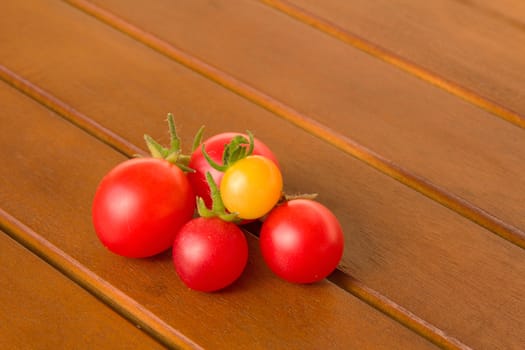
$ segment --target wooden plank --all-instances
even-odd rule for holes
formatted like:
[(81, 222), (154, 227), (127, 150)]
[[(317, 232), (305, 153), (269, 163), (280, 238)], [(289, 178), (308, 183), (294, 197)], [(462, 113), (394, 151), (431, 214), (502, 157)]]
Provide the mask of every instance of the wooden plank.
[[(522, 5), (500, 2), (494, 3), (491, 7), (475, 5), (475, 1), (461, 1), (453, 0), (418, 3), (402, 0), (392, 2), (386, 1), (377, 1), (372, 3), (346, 2), (342, 4), (335, 1), (330, 1), (320, 6), (311, 0), (300, 0), (291, 2), (351, 33), (368, 41), (425, 69), (427, 73), (421, 72), (421, 77), (505, 118), (525, 127), (525, 100), (520, 92), (518, 81), (523, 80), (523, 46), (518, 44), (525, 39), (522, 24), (511, 17), (499, 14), (495, 7), (511, 12), (523, 20), (523, 12), (519, 12)], [(266, 2), (280, 6), (289, 2), (277, 0), (265, 0)], [(402, 62), (396, 62), (401, 68)]]
[[(175, 273), (169, 252), (150, 259), (126, 259), (110, 253), (98, 241), (92, 227), (90, 215), (91, 200), (99, 179), (124, 157), (16, 91), (2, 83), (0, 87), (0, 97), (4, 103), (4, 112), (0, 114), (2, 129), (0, 158), (3, 163), (0, 174), (3, 183), (0, 200), (5, 210), (54, 245), (130, 298), (138, 302), (172, 328), (204, 347), (217, 349), (246, 348), (263, 349), (280, 347), (301, 349), (338, 348), (342, 349), (370, 347), (377, 348), (434, 348), (429, 342), (327, 281), (311, 286), (292, 285), (281, 281), (267, 269), (257, 248), (257, 240), (249, 234), (250, 262), (241, 280), (223, 293), (207, 294), (192, 291), (182, 285)], [(32, 233), (4, 215), (0, 220), (7, 226), (14, 226), (22, 240)], [(16, 149), (8, 147), (15, 141), (19, 144)], [(119, 299), (112, 299), (119, 310)]]
[[(361, 282), (338, 270), (329, 279), (383, 313), (436, 344), (446, 349), (466, 349), (465, 345), (419, 317), (408, 310), (365, 285)], [(78, 111), (74, 109), (47, 92), (15, 74), (2, 68), (0, 73), (6, 73), (7, 79), (22, 92), (59, 114), (64, 118), (128, 157), (138, 154), (148, 154), (145, 151), (130, 143)], [(248, 225), (247, 230), (258, 230), (258, 225)], [(131, 319), (137, 319), (137, 316), (131, 315)]]
[(0, 346), (4, 349), (89, 349), (100, 348), (123, 349), (163, 349), (161, 345), (110, 309), (91, 295), (14, 241), (4, 232), (0, 231), (0, 285)]
[[(525, 139), (521, 130), (443, 91), (400, 71), (319, 32), (256, 3), (226, 3), (216, 8), (206, 2), (179, 3), (163, 0), (156, 0), (152, 6), (142, 7), (140, 2), (113, 0), (97, 3), (153, 34), (191, 53), (247, 82), (330, 127), (330, 138), (342, 134), (379, 153), (387, 160), (377, 167), (392, 174), (411, 186), (455, 209), (505, 237), (512, 235), (524, 236), (525, 218), (521, 213), (521, 199), (525, 194), (525, 179), (518, 175), (525, 170), (520, 166), (525, 163)], [(388, 164), (389, 160), (422, 176), (446, 191), (460, 197), (449, 200), (448, 194), (398, 173)], [(365, 161), (375, 164), (357, 151), (349, 151)], [(483, 220), (488, 216), (492, 221), (486, 225)], [(469, 201), (465, 211), (462, 199)], [(381, 103), (370, 102), (380, 99)], [(81, 4), (85, 1), (71, 1)], [(500, 230), (506, 221), (507, 226)], [(248, 96), (253, 92), (245, 91)]]
[[(146, 131), (158, 137), (166, 134), (164, 123), (159, 123), (159, 117), (171, 110), (178, 117), (185, 144), (190, 141), (189, 135), (204, 121), (208, 126), (208, 134), (224, 131), (229, 120), (234, 130), (250, 129), (273, 148), (282, 162), (288, 191), (315, 191), (321, 193), (320, 199), (337, 213), (345, 229), (347, 247), (342, 268), (375, 289), (468, 344), (478, 347), (511, 347), (523, 342), (522, 326), (523, 302), (517, 296), (525, 288), (522, 276), (525, 272), (523, 251), (396, 182), (277, 118), (144, 47), (130, 39), (63, 5), (49, 2), (46, 8), (51, 7), (52, 18), (43, 19), (37, 13), (45, 10), (37, 4), (26, 9), (19, 8), (11, 15), (31, 19), (34, 51), (26, 45), (15, 46), (19, 54), (5, 63), (52, 92), (63, 100), (134, 143), (142, 145), (142, 133)], [(56, 63), (63, 58), (47, 51), (38, 43), (52, 37), (61, 43), (63, 56), (75, 55), (75, 69), (67, 69)], [(479, 324), (496, 324), (480, 332)], [(96, 59), (90, 57), (89, 52), (98, 52)], [(293, 145), (285, 139), (293, 135)], [(36, 67), (38, 73), (31, 73), (30, 67)], [(35, 56), (42, 49), (44, 54)]]
[(510, 25), (515, 27), (520, 30), (525, 29), (525, 3), (520, 0), (503, 0), (496, 2), (489, 0), (454, 0), (467, 5), (470, 11), (478, 11), (501, 22), (506, 22), (506, 25)]

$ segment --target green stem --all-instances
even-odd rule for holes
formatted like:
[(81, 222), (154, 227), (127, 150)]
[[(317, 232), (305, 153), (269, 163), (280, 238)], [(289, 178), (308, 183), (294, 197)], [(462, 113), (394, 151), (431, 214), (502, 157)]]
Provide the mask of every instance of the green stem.
[(253, 153), (254, 147), (254, 137), (252, 133), (247, 129), (248, 139), (242, 135), (237, 135), (233, 137), (230, 141), (224, 148), (222, 156), (222, 165), (214, 161), (209, 155), (206, 151), (204, 143), (201, 146), (202, 154), (210, 165), (213, 168), (221, 172), (225, 172), (229, 167), (238, 161), (249, 156)]
[(152, 156), (155, 158), (163, 159), (164, 157), (163, 146), (161, 145), (149, 135), (145, 134), (144, 137), (147, 146)]
[[(185, 172), (195, 172), (195, 170), (189, 167), (190, 157), (191, 156), (182, 154), (181, 147), (181, 140), (178, 135), (173, 115), (174, 114), (168, 112), (167, 119), (170, 137), (170, 147), (168, 148), (163, 146), (150, 136), (146, 134), (144, 136), (145, 141), (152, 157), (165, 160), (177, 166)], [(198, 131), (193, 143), (201, 141), (204, 127), (201, 127)]]
[(204, 131), (205, 130), (205, 126), (204, 125), (200, 127), (193, 140), (192, 149), (192, 153), (201, 145)]
[(170, 139), (170, 150), (175, 152), (179, 152), (180, 154), (181, 146), (180, 137), (178, 136), (175, 124), (173, 115), (172, 113), (168, 113), (167, 119), (169, 127)]
[(203, 155), (207, 161), (210, 165), (210, 166), (219, 171), (224, 172), (227, 170), (228, 166), (224, 165), (221, 165), (217, 163), (212, 159), (211, 158), (205, 149), (205, 144), (202, 144), (201, 149)]
[(220, 192), (213, 178), (209, 172), (206, 173), (206, 179), (210, 188), (210, 192), (212, 200), (212, 209), (207, 208), (205, 202), (201, 197), (197, 197), (197, 208), (199, 216), (206, 218), (218, 217), (222, 220), (228, 222), (232, 222), (236, 223), (241, 221), (241, 220), (236, 213), (231, 213), (227, 212), (221, 197)]

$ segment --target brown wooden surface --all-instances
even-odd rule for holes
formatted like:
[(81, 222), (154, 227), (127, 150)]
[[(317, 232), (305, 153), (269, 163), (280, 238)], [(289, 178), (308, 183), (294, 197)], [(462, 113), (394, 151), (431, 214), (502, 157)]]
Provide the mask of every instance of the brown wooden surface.
[[(256, 239), (251, 237), (251, 261), (242, 280), (225, 293), (213, 294), (196, 293), (185, 288), (177, 278), (168, 253), (152, 259), (136, 260), (120, 258), (106, 251), (97, 239), (90, 222), (90, 204), (96, 185), (105, 172), (122, 160), (122, 156), (3, 83), (0, 92), (10, 116), (2, 114), (2, 158), (6, 160), (0, 176), (10, 185), (4, 188), (2, 199), (4, 210), (36, 231), (43, 237), (120, 290), (149, 309), (174, 328), (206, 348), (272, 348), (276, 338), (282, 347), (315, 349), (324, 346), (339, 348), (370, 346), (378, 348), (432, 347), (426, 341), (329, 282), (309, 287), (297, 286), (281, 282), (266, 269), (256, 248)], [(9, 144), (20, 138), (24, 141), (15, 153), (8, 157)], [(27, 233), (19, 228), (21, 240)], [(25, 190), (33, 195), (24, 198)], [(78, 157), (78, 149), (82, 149), (82, 156)]]
[(524, 2), (514, 0), (497, 2), (489, 1), (452, 0), (424, 2), (417, 2), (404, 0), (363, 2), (357, 1), (348, 1), (344, 2), (330, 1), (319, 3), (312, 0), (292, 0), (291, 2), (334, 24), (422, 67), (439, 79), (443, 79), (488, 99), (502, 107), (514, 112), (521, 125), (525, 127), (525, 96), (519, 87), (519, 82), (525, 78), (524, 68), (525, 62), (523, 58), (524, 50), (522, 43), (525, 39), (525, 32), (523, 26)]
[[(525, 272), (523, 204), (525, 155), (523, 129), (427, 82), (380, 60), (278, 8), (255, 2), (148, 2), (110, 0), (99, 3), (103, 9), (84, 1), (22, 1), (4, 1), (0, 26), (0, 77), (9, 84), (0, 84), (0, 160), (0, 215), (0, 226), (84, 288), (168, 346), (219, 348), (428, 348), (433, 343), (445, 348), (519, 349), (523, 343)], [(223, 293), (208, 295), (187, 291), (176, 278), (168, 253), (152, 259), (132, 260), (119, 258), (102, 249), (90, 224), (90, 203), (96, 185), (104, 173), (131, 154), (144, 151), (142, 136), (146, 132), (166, 141), (164, 115), (169, 111), (174, 112), (186, 146), (199, 125), (206, 124), (208, 135), (227, 130), (251, 130), (273, 148), (283, 167), (287, 191), (315, 191), (340, 219), (345, 232), (346, 248), (340, 271), (324, 282), (311, 286), (296, 286), (279, 281), (265, 267), (258, 252), (256, 239), (248, 233), (251, 249), (250, 265), (241, 281)], [(520, 58), (493, 55), (492, 47), (478, 46), (477, 61), (460, 52), (462, 36), (436, 32), (433, 42), (445, 42), (453, 49), (429, 53), (416, 35), (379, 38), (363, 24), (361, 36), (394, 52), (398, 41), (411, 48), (398, 55), (425, 68), (431, 57), (439, 77), (452, 80), (511, 109), (519, 98), (518, 77), (481, 69), (475, 64), (489, 58), (510, 71), (520, 70)], [(491, 25), (495, 17), (470, 8), (489, 8), (483, 1), (459, 2), (428, 2), (432, 15), (413, 4), (386, 5), (368, 13), (364, 3), (352, 9), (347, 18), (376, 23), (375, 32), (387, 31), (396, 20), (401, 34), (416, 26), (432, 31), (439, 24), (453, 33), (454, 18), (431, 22), (452, 10), (463, 11), (472, 35)], [(296, 1), (314, 14), (346, 28), (335, 16), (347, 12), (347, 6)], [(464, 65), (469, 66), (472, 82), (449, 72)], [(517, 28), (508, 21), (491, 39)], [(510, 45), (506, 38), (493, 43), (499, 51)], [(500, 12), (509, 15), (511, 0)]]
[(0, 347), (7, 349), (52, 349), (81, 348), (88, 349), (101, 348), (124, 349), (161, 349), (160, 345), (85, 291), (55, 270), (9, 237), (0, 230), (0, 288), (2, 292), (0, 296)]
[[(153, 5), (142, 10), (140, 1), (111, 0), (98, 2), (100, 6), (120, 16), (148, 32), (227, 72), (285, 103), (305, 115), (321, 122), (336, 132), (365, 146), (442, 188), (457, 195), (490, 214), (514, 226), (524, 240), (525, 218), (521, 213), (522, 199), (525, 195), (525, 179), (518, 175), (525, 170), (525, 139), (521, 136), (522, 130), (425, 82), (404, 73), (344, 43), (256, 2), (227, 2), (216, 5), (201, 1), (188, 3), (156, 0)], [(510, 78), (510, 74), (501, 79), (515, 81), (514, 92), (519, 93), (519, 77)], [(518, 65), (508, 69), (519, 73), (524, 70)], [(525, 61), (513, 56), (515, 61), (525, 67)], [(395, 11), (385, 6), (385, 16)], [(495, 60), (502, 58), (497, 55), (486, 51)], [(378, 15), (377, 11), (368, 11), (370, 16)], [(310, 44), (313, 39), (316, 43), (315, 48)], [(463, 181), (474, 177), (477, 181)], [(421, 47), (416, 42), (411, 47)]]
[(502, 0), (497, 3), (490, 0), (456, 0), (472, 6), (473, 9), (480, 12), (488, 14), (491, 16), (496, 17), (518, 28), (525, 29), (525, 21), (522, 14), (525, 13), (525, 3), (519, 0)]

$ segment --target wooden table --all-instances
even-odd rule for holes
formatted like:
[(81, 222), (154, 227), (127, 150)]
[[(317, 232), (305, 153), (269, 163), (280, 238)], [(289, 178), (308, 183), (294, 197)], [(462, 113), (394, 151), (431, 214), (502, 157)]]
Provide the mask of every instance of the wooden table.
[[(227, 349), (523, 349), (525, 345), (525, 85), (525, 3), (521, 0), (441, 0), (419, 1), (395, 0), (355, 1), (275, 0), (257, 1), (3, 0), (0, 6), (0, 286), (0, 348), (5, 349), (114, 348), (151, 349), (165, 347)], [(249, 265), (239, 281), (223, 292), (208, 294), (189, 291), (176, 276), (169, 252), (147, 259), (126, 259), (110, 253), (99, 243), (91, 223), (91, 201), (98, 182), (107, 171), (135, 153), (144, 153), (143, 133), (167, 142), (165, 115), (173, 112), (186, 146), (201, 123), (206, 125), (208, 136), (225, 131), (252, 131), (275, 151), (283, 168), (286, 192), (319, 192), (318, 200), (333, 210), (344, 227), (346, 246), (342, 264), (327, 280), (308, 286), (287, 283), (274, 276), (263, 263), (254, 232), (247, 232), (250, 249)]]

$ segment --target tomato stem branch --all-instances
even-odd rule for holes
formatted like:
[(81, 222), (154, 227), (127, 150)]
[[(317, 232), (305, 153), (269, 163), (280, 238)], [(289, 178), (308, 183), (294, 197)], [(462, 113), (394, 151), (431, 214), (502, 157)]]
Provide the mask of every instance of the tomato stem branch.
[(192, 153), (201, 145), (204, 131), (205, 129), (205, 125), (201, 126), (195, 135), (193, 140), (192, 149)]
[[(170, 136), (170, 147), (168, 148), (163, 146), (150, 136), (146, 134), (144, 136), (145, 141), (152, 157), (165, 160), (177, 166), (185, 172), (194, 172), (196, 170), (189, 168), (190, 156), (182, 154), (181, 145), (181, 140), (178, 135), (173, 115), (172, 113), (168, 113), (167, 118)], [(203, 126), (201, 127), (196, 136), (200, 133), (200, 137), (202, 137)], [(196, 141), (200, 143), (200, 140)]]
[(197, 197), (197, 209), (200, 217), (208, 218), (217, 217), (224, 221), (229, 222), (233, 222), (235, 223), (240, 221), (240, 219), (236, 213), (231, 213), (227, 212), (220, 195), (220, 192), (213, 178), (209, 172), (206, 173), (206, 179), (210, 188), (210, 192), (212, 200), (212, 208), (208, 209), (202, 197)]
[(222, 156), (222, 165), (217, 163), (210, 157), (205, 148), (205, 144), (201, 145), (202, 154), (210, 165), (213, 168), (221, 172), (225, 172), (229, 167), (238, 161), (252, 154), (254, 149), (254, 137), (252, 133), (247, 129), (248, 140), (244, 135), (237, 135), (233, 137), (227, 145), (225, 145), (224, 150)]

